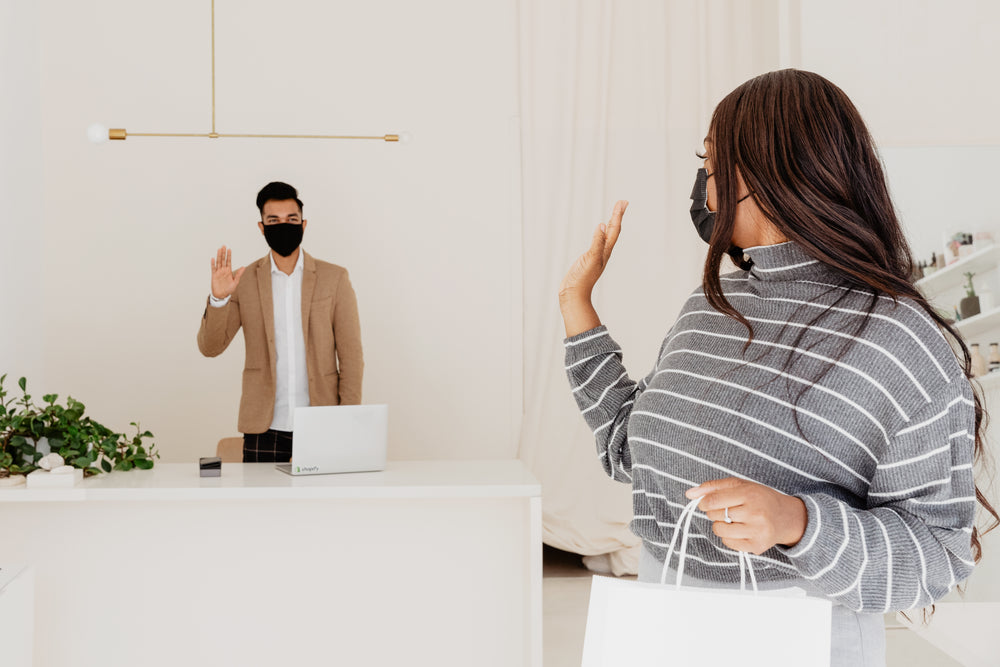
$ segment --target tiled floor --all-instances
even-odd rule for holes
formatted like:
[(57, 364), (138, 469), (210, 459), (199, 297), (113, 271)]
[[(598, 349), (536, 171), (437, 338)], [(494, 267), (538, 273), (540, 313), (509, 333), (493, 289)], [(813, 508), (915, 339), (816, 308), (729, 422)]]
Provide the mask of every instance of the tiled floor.
[[(582, 651), (592, 573), (585, 569), (580, 556), (564, 552), (545, 546), (543, 556), (543, 651), (544, 667), (580, 667)], [(887, 621), (887, 667), (960, 667), (959, 663), (950, 658), (909, 630), (892, 628), (898, 625), (890, 615)]]

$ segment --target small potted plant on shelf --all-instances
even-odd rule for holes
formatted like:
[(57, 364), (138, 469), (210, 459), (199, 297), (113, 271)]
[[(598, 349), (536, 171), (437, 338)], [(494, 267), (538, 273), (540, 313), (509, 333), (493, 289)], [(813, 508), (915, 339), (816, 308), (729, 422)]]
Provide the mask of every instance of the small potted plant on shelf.
[(141, 431), (137, 422), (131, 422), (136, 431), (132, 437), (117, 433), (84, 415), (85, 405), (69, 396), (65, 406), (58, 404), (56, 394), (44, 395), (42, 406), (35, 405), (26, 390), (26, 378), (20, 378), (21, 399), (8, 399), (4, 384), (7, 375), (0, 375), (0, 486), (16, 486), (24, 483), (24, 476), (41, 467), (47, 469), (64, 465), (82, 470), (85, 477), (114, 470), (150, 469), (159, 455), (152, 443), (146, 445), (142, 440), (154, 437), (150, 431)]
[(973, 283), (973, 278), (975, 274), (971, 272), (963, 273), (966, 278), (965, 290), (967, 295), (959, 302), (959, 309), (962, 319), (966, 319), (980, 313), (980, 305), (979, 298), (976, 294)]

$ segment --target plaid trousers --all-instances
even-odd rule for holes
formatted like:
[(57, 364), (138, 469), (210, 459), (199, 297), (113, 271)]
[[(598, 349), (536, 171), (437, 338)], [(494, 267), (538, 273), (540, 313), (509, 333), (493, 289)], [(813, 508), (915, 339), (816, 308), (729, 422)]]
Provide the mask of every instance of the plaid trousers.
[(259, 434), (244, 434), (243, 462), (289, 462), (291, 458), (293, 432), (270, 430)]

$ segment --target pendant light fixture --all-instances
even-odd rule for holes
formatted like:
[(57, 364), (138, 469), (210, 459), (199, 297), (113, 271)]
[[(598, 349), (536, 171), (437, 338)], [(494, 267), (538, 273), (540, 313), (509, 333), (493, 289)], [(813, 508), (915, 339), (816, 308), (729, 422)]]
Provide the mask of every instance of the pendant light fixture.
[(211, 0), (211, 73), (212, 91), (211, 132), (201, 133), (128, 132), (125, 128), (109, 128), (99, 123), (92, 124), (87, 130), (87, 137), (94, 143), (103, 143), (109, 140), (124, 140), (130, 137), (198, 137), (214, 139), (223, 138), (311, 139), (338, 139), (377, 140), (385, 142), (406, 142), (410, 139), (408, 133), (399, 133), (367, 136), (355, 135), (291, 134), (233, 133), (221, 133), (216, 130), (215, 77), (215, 0)]

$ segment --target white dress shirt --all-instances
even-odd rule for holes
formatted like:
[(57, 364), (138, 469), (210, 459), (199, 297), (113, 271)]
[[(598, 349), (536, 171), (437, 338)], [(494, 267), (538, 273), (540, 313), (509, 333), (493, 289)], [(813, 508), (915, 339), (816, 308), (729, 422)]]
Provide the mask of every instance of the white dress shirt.
[[(291, 275), (284, 274), (277, 266), (270, 252), (271, 274), (276, 358), (276, 391), (273, 417), (270, 428), (274, 430), (292, 431), (294, 408), (310, 405), (302, 319), (302, 287), (304, 268), (304, 253), (300, 246), (298, 259)], [(210, 295), (211, 306), (222, 307), (228, 303), (229, 297), (218, 299)]]

